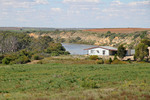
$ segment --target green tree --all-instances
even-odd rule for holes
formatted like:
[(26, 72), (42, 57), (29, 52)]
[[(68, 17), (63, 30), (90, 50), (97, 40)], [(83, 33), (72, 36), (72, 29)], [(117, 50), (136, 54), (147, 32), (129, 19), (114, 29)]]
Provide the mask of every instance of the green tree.
[(147, 50), (148, 47), (149, 46), (143, 43), (140, 43), (136, 46), (135, 51), (135, 56), (136, 60), (142, 61), (142, 59), (143, 61), (145, 57), (148, 57), (148, 48)]
[(112, 63), (112, 59), (110, 57), (109, 59), (110, 65)]
[(31, 51), (37, 52), (41, 52), (46, 49), (47, 49), (48, 46), (49, 48), (49, 43), (54, 41), (53, 40), (50, 36), (45, 36), (41, 37), (43, 36), (40, 37), (36, 39), (34, 38), (33, 37), (32, 42), (29, 49)]
[(54, 51), (61, 52), (59, 53), (66, 51), (66, 50), (62, 45), (61, 43), (49, 43), (49, 45), (47, 49), (45, 50), (49, 52), (46, 53), (50, 53)]
[(141, 43), (145, 43), (143, 44), (150, 46), (150, 39), (143, 39), (142, 38)]
[(124, 46), (122, 45), (121, 44), (118, 48), (117, 54), (119, 58), (123, 59), (124, 58), (126, 54), (126, 50)]
[(113, 61), (117, 59), (117, 54), (115, 54), (114, 57)]

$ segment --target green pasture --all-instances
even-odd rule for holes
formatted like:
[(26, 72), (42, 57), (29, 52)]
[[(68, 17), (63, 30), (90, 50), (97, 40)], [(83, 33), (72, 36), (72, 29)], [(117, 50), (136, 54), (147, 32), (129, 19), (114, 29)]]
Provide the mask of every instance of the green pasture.
[(38, 64), (28, 65), (30, 64), (22, 65), (0, 65), (0, 100), (102, 100), (111, 100), (115, 99), (122, 100), (131, 100), (135, 99), (150, 100), (150, 64), (131, 64), (105, 65), (107, 64), (99, 65), (90, 64), (88, 65), (84, 64), (78, 65), (80, 64), (59, 64)]

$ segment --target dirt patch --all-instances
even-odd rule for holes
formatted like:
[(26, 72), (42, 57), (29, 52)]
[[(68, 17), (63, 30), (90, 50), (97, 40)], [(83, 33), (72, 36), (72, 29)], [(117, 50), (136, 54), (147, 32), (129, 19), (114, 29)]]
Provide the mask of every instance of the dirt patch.
[(29, 36), (31, 37), (38, 38), (40, 36), (34, 33), (30, 33)]
[(41, 60), (36, 60), (32, 61), (26, 64), (36, 64)]

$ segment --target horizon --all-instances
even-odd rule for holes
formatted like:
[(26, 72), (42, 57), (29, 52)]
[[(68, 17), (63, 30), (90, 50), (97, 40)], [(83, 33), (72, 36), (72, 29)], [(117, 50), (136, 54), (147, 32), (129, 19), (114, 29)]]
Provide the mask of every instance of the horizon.
[(1, 1), (0, 8), (0, 27), (24, 27), (45, 28), (150, 28), (150, 10), (149, 12), (150, 6), (150, 0), (106, 0), (54, 0), (56, 1), (50, 0), (0, 0)]
[(36, 27), (32, 26), (34, 27), (22, 27), (18, 26), (20, 27), (8, 26), (4, 27), (6, 26), (0, 26), (0, 28), (48, 28), (61, 29), (66, 29), (64, 28), (69, 29), (69, 28), (72, 29), (118, 29), (122, 28), (122, 29), (127, 28), (131, 28), (135, 29), (133, 28), (137, 29), (135, 28), (139, 29), (139, 28), (143, 29), (150, 28), (150, 27), (106, 27), (108, 28), (103, 27), (99, 28), (96, 28), (92, 27), (94, 28), (90, 27), (86, 27), (88, 28), (82, 27), (41, 27), (43, 26), (39, 27), (34, 26)]

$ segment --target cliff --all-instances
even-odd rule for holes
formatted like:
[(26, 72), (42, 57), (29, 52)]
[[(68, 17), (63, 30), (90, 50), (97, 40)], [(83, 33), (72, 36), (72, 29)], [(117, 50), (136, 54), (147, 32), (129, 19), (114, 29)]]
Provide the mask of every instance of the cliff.
[(143, 31), (145, 30), (141, 31), (137, 31), (133, 32), (133, 30), (130, 34), (129, 32), (125, 33), (113, 33), (110, 31), (105, 32), (107, 33), (103, 32), (94, 32), (82, 30), (70, 31), (60, 31), (56, 30), (58, 31), (41, 32), (30, 33), (30, 36), (32, 36), (36, 38), (38, 38), (40, 36), (49, 36), (53, 38), (56, 42), (75, 43), (82, 44), (86, 44), (101, 45), (105, 45), (112, 46), (116, 47), (121, 44), (125, 44), (128, 48), (132, 48), (138, 44), (141, 39), (146, 38), (150, 38), (150, 32), (149, 30)]

